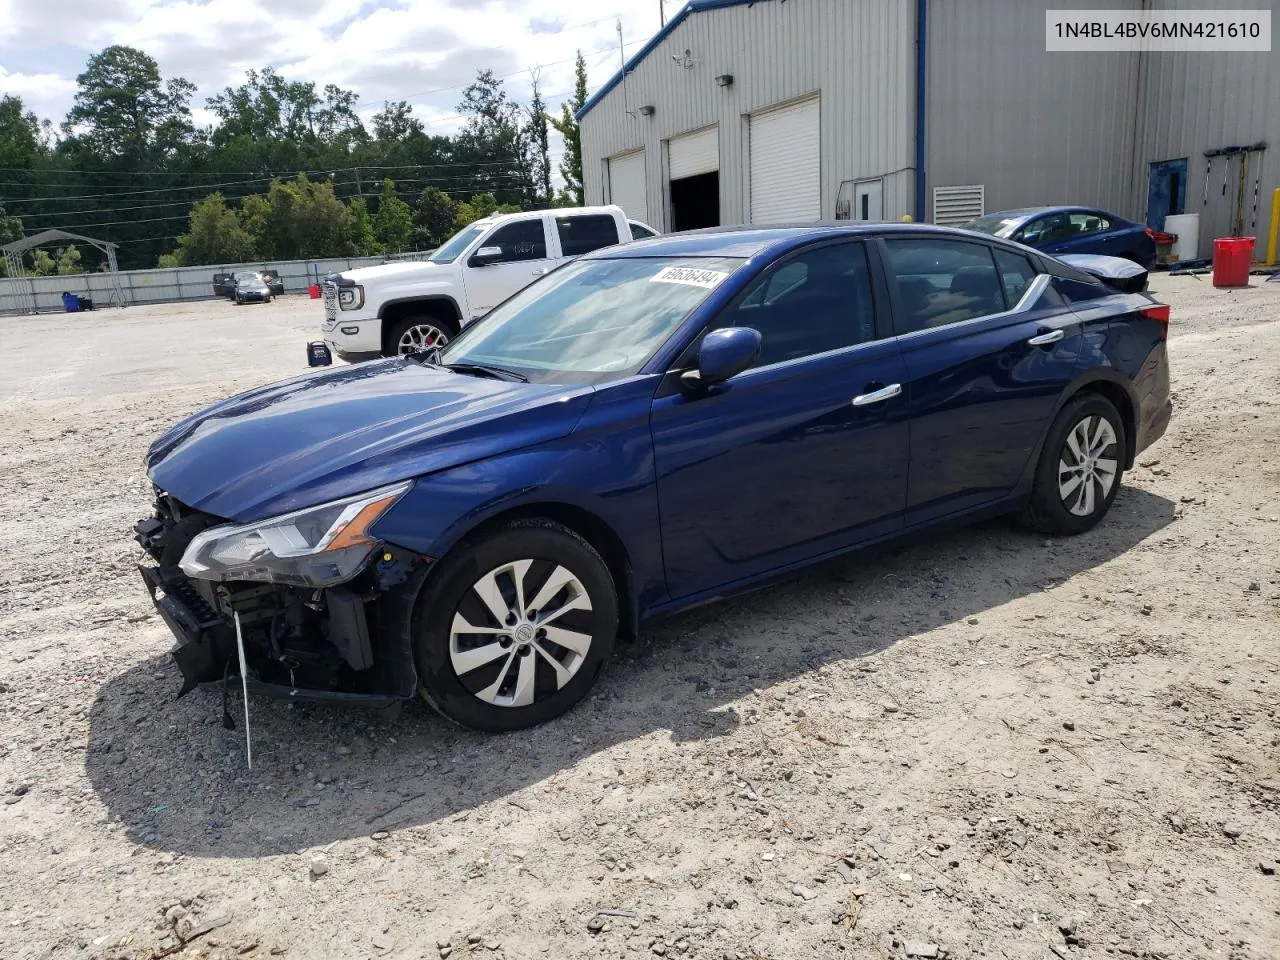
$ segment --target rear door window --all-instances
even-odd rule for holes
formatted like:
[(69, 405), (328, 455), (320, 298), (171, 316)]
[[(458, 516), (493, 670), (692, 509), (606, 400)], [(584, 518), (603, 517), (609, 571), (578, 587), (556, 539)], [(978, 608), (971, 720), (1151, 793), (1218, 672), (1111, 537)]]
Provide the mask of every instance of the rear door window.
[(570, 257), (579, 256), (600, 248), (617, 244), (619, 240), (617, 225), (613, 217), (606, 215), (559, 216), (556, 221), (563, 256)]
[(943, 326), (1001, 312), (1006, 309), (1001, 280), (988, 245), (947, 239), (904, 238), (885, 240), (889, 270), (897, 291), (896, 330), (900, 334)]

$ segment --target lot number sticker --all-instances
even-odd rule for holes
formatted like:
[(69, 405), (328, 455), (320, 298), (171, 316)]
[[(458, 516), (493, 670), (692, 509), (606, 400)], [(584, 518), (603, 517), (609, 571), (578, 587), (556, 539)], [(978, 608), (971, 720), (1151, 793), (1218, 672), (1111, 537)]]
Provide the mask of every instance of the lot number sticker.
[(699, 268), (674, 266), (665, 268), (651, 278), (650, 282), (670, 283), (687, 285), (710, 289), (714, 288), (727, 277), (729, 273)]

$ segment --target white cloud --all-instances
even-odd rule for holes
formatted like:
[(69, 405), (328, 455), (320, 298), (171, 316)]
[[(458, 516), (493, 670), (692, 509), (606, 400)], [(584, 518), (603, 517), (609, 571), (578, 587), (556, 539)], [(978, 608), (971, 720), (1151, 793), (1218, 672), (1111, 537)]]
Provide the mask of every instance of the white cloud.
[(60, 119), (70, 104), (75, 91), (75, 80), (55, 73), (26, 74), (19, 72), (10, 72), (0, 65), (0, 89), (3, 93), (20, 97), (28, 108), (41, 117)]
[[(59, 121), (74, 97), (74, 79), (89, 55), (114, 42), (140, 47), (157, 59), (165, 76), (184, 75), (199, 87), (194, 107), (225, 86), (240, 83), (247, 69), (272, 65), (285, 76), (355, 89), (367, 116), (387, 100), (407, 99), (433, 132), (449, 133), (460, 124), (455, 112), (464, 86), (484, 67), (504, 77), (508, 91), (523, 102), (530, 91), (530, 68), (539, 67), (541, 88), (554, 111), (573, 88), (573, 58), (579, 48), (588, 58), (590, 88), (597, 89), (618, 67), (616, 20), (621, 19), (629, 55), (659, 27), (655, 0), (608, 0), (591, 6), (575, 0), (221, 0), (66, 0), (48, 4), (22, 0), (0, 0), (0, 89), (20, 95), (40, 116)], [(40, 72), (22, 72), (18, 64), (29, 71), (32, 63), (41, 63)], [(196, 109), (197, 118), (207, 119), (207, 110)], [(45, 72), (55, 61), (59, 72)]]

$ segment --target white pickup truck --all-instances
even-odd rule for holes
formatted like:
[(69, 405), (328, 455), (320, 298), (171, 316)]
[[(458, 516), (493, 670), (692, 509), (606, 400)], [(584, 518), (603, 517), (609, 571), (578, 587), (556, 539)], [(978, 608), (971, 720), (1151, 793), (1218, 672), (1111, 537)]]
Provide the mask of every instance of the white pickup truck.
[(501, 215), (475, 221), (447, 241), (426, 261), (394, 263), (345, 271), (328, 277), (322, 286), (325, 315), (320, 329), (328, 349), (346, 361), (356, 361), (413, 352), (448, 342), (465, 326), (563, 262), (599, 248), (657, 235), (649, 226), (628, 219), (618, 206), (556, 209)]

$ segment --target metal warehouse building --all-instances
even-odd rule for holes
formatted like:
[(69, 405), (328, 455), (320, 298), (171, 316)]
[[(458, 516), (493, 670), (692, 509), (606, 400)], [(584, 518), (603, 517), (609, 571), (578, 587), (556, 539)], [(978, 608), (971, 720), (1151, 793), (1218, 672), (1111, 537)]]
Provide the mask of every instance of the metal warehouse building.
[(1046, 53), (1046, 9), (1271, 9), (1259, 0), (692, 0), (579, 111), (587, 203), (617, 202), (629, 215), (666, 231), (727, 224), (826, 219), (896, 219), (908, 214), (921, 221), (956, 224), (987, 211), (1061, 203), (1097, 206), (1159, 228), (1169, 213), (1201, 213), (1200, 256), (1208, 256), (1213, 237), (1240, 232), (1264, 237), (1269, 225), (1271, 190), (1280, 185), (1280, 52)]

